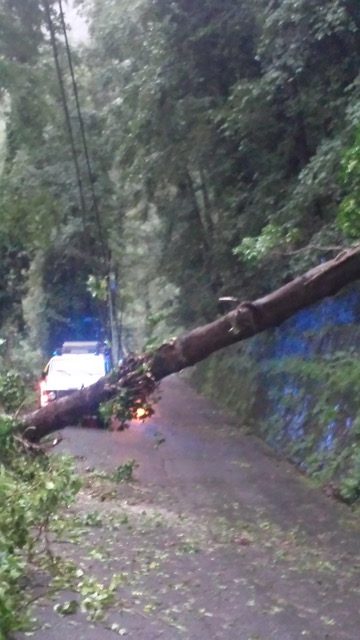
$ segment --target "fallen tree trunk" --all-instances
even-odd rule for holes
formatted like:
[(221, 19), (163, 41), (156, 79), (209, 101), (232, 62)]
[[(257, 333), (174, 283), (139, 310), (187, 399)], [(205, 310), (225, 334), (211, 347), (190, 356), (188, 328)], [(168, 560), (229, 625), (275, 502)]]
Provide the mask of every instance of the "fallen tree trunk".
[(233, 310), (213, 322), (195, 329), (162, 345), (151, 354), (136, 358), (132, 356), (116, 371), (91, 386), (29, 414), (22, 416), (20, 428), (27, 438), (33, 441), (38, 441), (44, 436), (69, 424), (74, 424), (81, 416), (93, 413), (101, 403), (117, 395), (120, 389), (138, 389), (144, 394), (151, 394), (158, 381), (170, 374), (193, 365), (218, 350), (280, 324), (300, 310), (326, 297), (333, 295), (345, 286), (360, 277), (360, 247), (343, 252), (333, 259), (314, 268), (267, 295), (251, 302), (242, 302)]
[(20, 417), (19, 429), (27, 439), (33, 442), (37, 442), (43, 437), (55, 431), (77, 423), (85, 416), (90, 416), (96, 412), (100, 404), (113, 398), (123, 391), (128, 390), (131, 398), (145, 401), (154, 391), (156, 387), (156, 381), (151, 372), (148, 355), (129, 356), (121, 367), (102, 378), (92, 385), (50, 403), (47, 406)]

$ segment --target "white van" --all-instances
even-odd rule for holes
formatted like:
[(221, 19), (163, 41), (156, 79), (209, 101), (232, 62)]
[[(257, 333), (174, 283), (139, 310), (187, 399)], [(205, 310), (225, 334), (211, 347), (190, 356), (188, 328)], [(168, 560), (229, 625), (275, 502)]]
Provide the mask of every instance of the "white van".
[(67, 395), (82, 388), (87, 387), (94, 383), (106, 374), (106, 362), (104, 354), (88, 353), (66, 353), (52, 357), (44, 370), (40, 384), (40, 407), (47, 406), (50, 402)]

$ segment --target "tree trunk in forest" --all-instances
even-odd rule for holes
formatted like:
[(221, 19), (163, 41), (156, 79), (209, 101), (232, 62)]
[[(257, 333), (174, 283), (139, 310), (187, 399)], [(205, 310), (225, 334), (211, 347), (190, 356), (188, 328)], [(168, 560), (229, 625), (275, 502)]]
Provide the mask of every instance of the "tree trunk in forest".
[(161, 346), (151, 354), (138, 357), (131, 357), (116, 371), (91, 386), (29, 414), (22, 416), (20, 429), (28, 439), (35, 441), (52, 432), (75, 422), (85, 415), (93, 413), (101, 403), (113, 397), (123, 388), (141, 390), (142, 395), (150, 394), (158, 381), (171, 374), (199, 362), (218, 350), (280, 324), (300, 310), (328, 296), (333, 295), (346, 285), (360, 278), (360, 247), (342, 252), (333, 259), (314, 268), (267, 295), (251, 302), (242, 302), (233, 310), (213, 322), (195, 329)]

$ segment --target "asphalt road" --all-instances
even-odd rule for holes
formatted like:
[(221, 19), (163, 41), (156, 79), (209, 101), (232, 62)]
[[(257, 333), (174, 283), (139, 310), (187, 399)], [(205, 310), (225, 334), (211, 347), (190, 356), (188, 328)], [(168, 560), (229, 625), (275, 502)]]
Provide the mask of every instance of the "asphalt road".
[[(113, 574), (119, 578), (116, 595), (109, 607), (104, 607), (102, 620), (94, 621), (84, 610), (83, 595), (66, 591), (43, 597), (36, 607), (37, 624), (33, 637), (40, 640), (111, 640), (120, 636), (135, 640), (302, 640), (360, 640), (360, 572), (359, 515), (325, 495), (285, 461), (281, 460), (258, 439), (241, 431), (239, 421), (228, 417), (194, 392), (183, 380), (172, 376), (163, 383), (161, 400), (154, 417), (144, 423), (135, 421), (124, 432), (106, 432), (93, 429), (66, 429), (61, 447), (75, 457), (86, 482), (76, 505), (65, 517), (81, 520), (83, 527), (80, 538), (55, 542), (57, 551), (76, 563), (82, 573), (107, 587)], [(134, 481), (129, 483), (111, 483), (103, 476), (134, 459)], [(59, 615), (55, 605), (70, 599), (81, 605), (72, 615)], [(18, 633), (17, 640), (29, 637)]]

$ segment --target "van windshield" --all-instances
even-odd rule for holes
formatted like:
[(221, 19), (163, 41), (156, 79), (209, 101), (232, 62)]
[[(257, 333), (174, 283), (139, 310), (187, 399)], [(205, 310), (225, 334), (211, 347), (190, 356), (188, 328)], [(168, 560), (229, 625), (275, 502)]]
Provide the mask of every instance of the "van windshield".
[(105, 363), (102, 355), (84, 354), (68, 354), (60, 356), (56, 356), (52, 358), (49, 364), (48, 375), (50, 376), (54, 374), (66, 374), (70, 376), (87, 375), (101, 377), (105, 375)]

